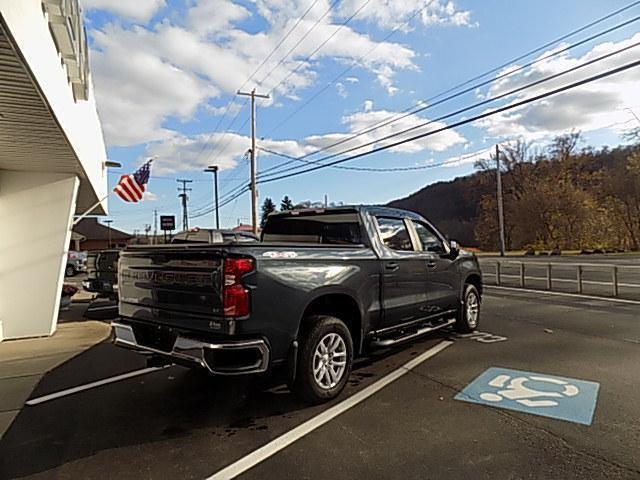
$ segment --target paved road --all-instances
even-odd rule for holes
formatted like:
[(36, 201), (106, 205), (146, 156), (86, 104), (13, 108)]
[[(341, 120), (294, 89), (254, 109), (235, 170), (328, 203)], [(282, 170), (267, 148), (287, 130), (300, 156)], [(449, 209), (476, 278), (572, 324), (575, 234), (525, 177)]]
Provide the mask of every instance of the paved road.
[(502, 259), (498, 257), (481, 257), (480, 261), (486, 283), (496, 284), (496, 261), (501, 263), (501, 273), (500, 284), (507, 286), (521, 286), (520, 262), (525, 264), (525, 287), (535, 289), (547, 289), (547, 264), (551, 264), (552, 290), (563, 292), (578, 292), (577, 269), (578, 265), (582, 265), (582, 293), (591, 295), (604, 296), (614, 296), (613, 285), (614, 272), (611, 266), (615, 265), (618, 284), (618, 297), (640, 300), (640, 257), (592, 255), (588, 256), (554, 257), (510, 257)]
[[(0, 443), (0, 478), (205, 478), (369, 386), (447, 338), (455, 342), (357, 405), (245, 472), (241, 478), (307, 478), (311, 479), (432, 478), (640, 478), (640, 409), (635, 399), (640, 378), (640, 305), (500, 291), (499, 296), (489, 290), (484, 301), (482, 331), (493, 334), (488, 343), (446, 332), (360, 360), (344, 395), (332, 404), (310, 407), (295, 400), (276, 380), (258, 386), (246, 379), (209, 379), (176, 366), (25, 408)], [(501, 367), (593, 381), (601, 385), (591, 426), (455, 400), (456, 394), (489, 367)], [(32, 398), (146, 366), (138, 355), (102, 343), (51, 372), (36, 389)]]

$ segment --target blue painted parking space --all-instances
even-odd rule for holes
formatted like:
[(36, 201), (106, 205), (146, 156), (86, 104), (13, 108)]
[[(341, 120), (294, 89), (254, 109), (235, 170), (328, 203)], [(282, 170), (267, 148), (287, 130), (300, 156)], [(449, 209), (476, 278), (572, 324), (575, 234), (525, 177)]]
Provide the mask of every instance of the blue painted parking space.
[(596, 406), (599, 387), (599, 383), (539, 373), (492, 367), (485, 371), (454, 397), (458, 400), (528, 413), (572, 422), (587, 425), (591, 425)]

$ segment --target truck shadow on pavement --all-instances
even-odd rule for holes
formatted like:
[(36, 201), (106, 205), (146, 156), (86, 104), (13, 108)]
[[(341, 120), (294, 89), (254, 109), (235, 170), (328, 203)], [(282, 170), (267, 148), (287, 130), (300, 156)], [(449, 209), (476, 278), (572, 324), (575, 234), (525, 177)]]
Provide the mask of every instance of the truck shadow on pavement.
[[(4, 436), (0, 440), (0, 478), (24, 477), (60, 468), (59, 474), (66, 477), (104, 476), (139, 476), (128, 467), (131, 461), (148, 463), (154, 465), (162, 451), (178, 450), (186, 462), (191, 457), (202, 463), (206, 458), (203, 473), (216, 471), (243, 452), (247, 453), (314, 416), (398, 367), (422, 350), (446, 337), (444, 333), (398, 347), (379, 351), (357, 360), (345, 391), (335, 402), (310, 407), (292, 395), (284, 384), (282, 373), (258, 380), (247, 377), (210, 377), (204, 373), (175, 366), (71, 395), (33, 406), (25, 406)], [(95, 346), (48, 373), (32, 393), (32, 398), (145, 367), (145, 361), (140, 355), (117, 348), (107, 342)]]

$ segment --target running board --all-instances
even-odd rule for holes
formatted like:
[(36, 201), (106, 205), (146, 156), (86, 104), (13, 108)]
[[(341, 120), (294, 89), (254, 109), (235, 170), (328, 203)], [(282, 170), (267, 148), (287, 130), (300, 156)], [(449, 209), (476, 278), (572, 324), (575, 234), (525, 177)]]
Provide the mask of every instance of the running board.
[(421, 328), (414, 332), (407, 335), (396, 338), (382, 339), (376, 339), (372, 341), (370, 345), (374, 347), (386, 347), (394, 345), (417, 337), (427, 333), (435, 331), (454, 324), (457, 321), (454, 319), (450, 319), (440, 324), (435, 326), (430, 326)]

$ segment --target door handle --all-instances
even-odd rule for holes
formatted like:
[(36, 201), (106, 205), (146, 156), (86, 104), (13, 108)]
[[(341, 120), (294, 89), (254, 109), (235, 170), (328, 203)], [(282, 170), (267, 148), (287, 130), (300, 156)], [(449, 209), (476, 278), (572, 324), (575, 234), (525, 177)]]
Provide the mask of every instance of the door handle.
[(427, 263), (427, 267), (430, 268), (435, 268), (436, 266), (436, 262), (434, 261), (428, 261)]
[(386, 263), (385, 268), (389, 271), (396, 271), (400, 268), (399, 267), (398, 263), (394, 262), (388, 262), (390, 263)]

